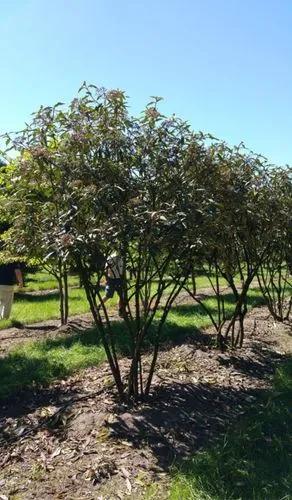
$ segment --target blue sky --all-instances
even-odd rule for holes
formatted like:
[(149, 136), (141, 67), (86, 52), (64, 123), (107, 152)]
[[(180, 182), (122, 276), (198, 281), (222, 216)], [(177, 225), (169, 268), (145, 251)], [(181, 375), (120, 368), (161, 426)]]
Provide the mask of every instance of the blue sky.
[(60, 101), (70, 101), (83, 81), (111, 88), (121, 88), (129, 94), (132, 112), (138, 114), (152, 95), (163, 96), (162, 112), (174, 113), (191, 122), (194, 129), (209, 132), (231, 144), (237, 144), (243, 140), (252, 150), (266, 155), (271, 162), (281, 164), (292, 163), (292, 0), (49, 0), (0, 0), (0, 40), (1, 68), (0, 91), (0, 131), (20, 129), (31, 113), (42, 104), (47, 105)]

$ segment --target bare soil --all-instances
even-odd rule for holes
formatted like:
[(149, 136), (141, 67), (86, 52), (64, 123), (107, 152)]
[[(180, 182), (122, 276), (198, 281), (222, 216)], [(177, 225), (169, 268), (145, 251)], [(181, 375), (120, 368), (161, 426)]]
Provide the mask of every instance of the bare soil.
[[(183, 459), (219, 436), (255, 402), (261, 392), (268, 389), (276, 366), (292, 352), (292, 334), (290, 326), (276, 323), (271, 319), (266, 307), (251, 310), (246, 321), (247, 338), (243, 349), (222, 354), (211, 347), (212, 329), (198, 332), (177, 344), (164, 344), (160, 354), (151, 397), (143, 403), (130, 407), (118, 403), (107, 364), (81, 371), (65, 380), (58, 381), (47, 388), (30, 389), (0, 403), (0, 498), (17, 500), (40, 499), (104, 499), (143, 498), (146, 488), (154, 482), (161, 486), (155, 498), (165, 499), (165, 485), (169, 480), (169, 469), (174, 460)], [(31, 333), (31, 327), (8, 334), (17, 338), (16, 342), (35, 338), (65, 334), (56, 329), (52, 321), (46, 325), (33, 325), (38, 329)], [(8, 338), (2, 338), (1, 347), (5, 353), (15, 343)], [(90, 325), (90, 317), (76, 319), (78, 327)], [(126, 358), (120, 361), (124, 372), (130, 361)], [(75, 325), (68, 326), (68, 334)], [(145, 362), (150, 364), (150, 355)]]

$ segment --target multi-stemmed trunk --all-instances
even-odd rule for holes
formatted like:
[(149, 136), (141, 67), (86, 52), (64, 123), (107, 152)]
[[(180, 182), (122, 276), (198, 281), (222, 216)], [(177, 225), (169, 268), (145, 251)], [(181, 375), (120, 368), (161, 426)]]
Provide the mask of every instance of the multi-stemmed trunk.
[[(291, 293), (292, 281), (291, 283), (289, 267), (280, 253), (278, 261), (274, 265), (272, 259), (270, 259), (260, 266), (257, 273), (257, 277), (260, 288), (269, 310), (274, 319), (281, 322), (288, 320), (290, 318), (292, 307), (292, 300)], [(290, 292), (290, 298), (289, 295), (289, 290)]]
[[(80, 259), (78, 263), (83, 284), (92, 315), (106, 353), (115, 384), (117, 388), (120, 400), (138, 400), (149, 394), (158, 354), (162, 331), (168, 314), (175, 299), (184, 286), (186, 278), (182, 278), (165, 281), (165, 274), (167, 270), (168, 261), (163, 272), (161, 272), (157, 289), (150, 293), (149, 279), (141, 273), (136, 273), (135, 280), (135, 290), (130, 295), (127, 289), (123, 290), (123, 312), (124, 316), (122, 329), (126, 330), (131, 340), (130, 350), (131, 354), (131, 360), (128, 375), (122, 376), (112, 321), (108, 313), (107, 304), (103, 302), (100, 291), (98, 286), (94, 286), (91, 280), (90, 274)], [(155, 337), (151, 362), (149, 371), (144, 373), (143, 362), (143, 355), (145, 355), (145, 339), (153, 332)], [(145, 291), (145, 283), (147, 286), (146, 293), (147, 305), (144, 299), (145, 293), (141, 294), (142, 287)], [(162, 314), (157, 313), (162, 307)], [(153, 273), (149, 272), (149, 276), (153, 277)]]

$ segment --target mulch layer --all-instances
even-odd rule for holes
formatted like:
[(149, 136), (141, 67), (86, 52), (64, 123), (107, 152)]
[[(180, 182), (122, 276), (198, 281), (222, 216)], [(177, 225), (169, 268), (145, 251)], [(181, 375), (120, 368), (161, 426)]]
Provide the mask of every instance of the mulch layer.
[[(96, 368), (85, 369), (64, 380), (60, 380), (46, 388), (32, 388), (0, 402), (0, 498), (5, 500), (52, 499), (107, 499), (142, 498), (150, 484), (156, 483), (161, 489), (156, 498), (166, 498), (166, 486), (169, 481), (169, 471), (174, 461), (182, 460), (219, 437), (258, 400), (259, 394), (268, 389), (276, 366), (292, 351), (292, 334), (290, 326), (273, 322), (265, 306), (251, 310), (246, 321), (247, 337), (243, 349), (223, 354), (211, 347), (212, 330), (196, 332), (179, 344), (168, 343), (163, 345), (159, 357), (151, 395), (147, 401), (131, 407), (117, 403), (109, 369), (106, 363)], [(64, 331), (44, 329), (39, 325), (39, 335), (64, 335)], [(121, 360), (122, 371), (126, 372), (130, 362), (126, 358)], [(1, 346), (7, 352), (10, 339), (6, 339)], [(150, 365), (151, 358), (145, 355), (145, 366)]]

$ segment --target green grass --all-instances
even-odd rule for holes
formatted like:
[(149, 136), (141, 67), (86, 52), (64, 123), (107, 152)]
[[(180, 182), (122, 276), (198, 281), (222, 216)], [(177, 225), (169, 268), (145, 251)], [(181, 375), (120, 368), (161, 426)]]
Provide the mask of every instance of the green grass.
[[(21, 295), (15, 298), (12, 308), (11, 316), (9, 320), (0, 320), (0, 329), (8, 328), (17, 323), (26, 324), (30, 324), (47, 320), (60, 318), (59, 305), (59, 294), (57, 292), (52, 294), (35, 296), (29, 295)], [(89, 312), (89, 306), (83, 289), (75, 288), (69, 290), (69, 310), (70, 316)], [(115, 297), (108, 302), (109, 305), (115, 305), (117, 301), (117, 297)]]
[[(44, 321), (60, 317), (59, 306), (59, 295), (57, 292), (51, 295), (31, 296), (25, 296), (25, 295), (15, 298), (12, 308), (11, 316), (9, 320), (0, 320), (0, 329), (6, 328), (13, 325), (16, 322), (27, 324)], [(89, 312), (88, 303), (83, 289), (71, 289), (69, 295), (69, 305), (70, 315), (79, 314)]]
[[(59, 294), (57, 292), (38, 296), (34, 296), (22, 294), (16, 294), (12, 308), (11, 317), (7, 320), (0, 320), (0, 330), (11, 327), (15, 324), (29, 324), (54, 319), (60, 318), (59, 307)], [(26, 287), (23, 289), (27, 292), (32, 291), (41, 291), (57, 289), (57, 281), (45, 271), (40, 271), (34, 274), (28, 274), (26, 278)], [(71, 288), (69, 292), (69, 312), (70, 316), (77, 314), (89, 313), (89, 309), (84, 290), (79, 288)], [(210, 286), (208, 279), (204, 276), (198, 276), (197, 283), (198, 288), (204, 288)], [(69, 277), (69, 283), (70, 287), (79, 285), (79, 278), (73, 275)], [(107, 304), (112, 305), (116, 305), (118, 299), (114, 298)]]
[[(207, 328), (211, 323), (209, 317), (201, 306), (194, 302), (191, 304), (184, 304), (177, 307), (173, 307), (168, 316), (168, 323), (174, 323), (178, 325), (182, 328), (186, 327), (187, 328), (192, 327), (198, 329)], [(261, 305), (265, 302), (259, 289), (250, 289), (248, 295), (248, 307), (250, 308)], [(233, 294), (225, 294), (225, 310), (227, 318), (231, 316), (234, 308), (233, 298)], [(203, 302), (213, 314), (216, 320), (217, 303), (216, 298), (210, 297), (203, 301)]]
[(218, 441), (216, 445), (205, 450), (198, 452), (182, 466), (175, 471), (171, 485), (169, 495), (170, 500), (281, 500), (287, 500), (292, 498), (292, 437), (291, 433), (292, 423), (292, 358), (277, 370), (273, 389), (269, 394), (263, 395), (252, 410), (228, 433)]
[[(41, 270), (34, 273), (27, 273), (25, 276), (25, 284), (24, 291), (30, 292), (33, 291), (40, 291), (56, 289), (58, 288), (58, 283), (56, 279), (46, 271)], [(210, 287), (210, 283), (207, 276), (200, 275), (196, 279), (196, 284), (198, 288), (205, 288)], [(79, 285), (79, 277), (76, 275), (68, 275), (68, 283), (70, 287)], [(227, 286), (226, 282), (222, 277), (219, 281), (221, 286)]]
[[(36, 297), (15, 294), (11, 315), (8, 320), (0, 320), (0, 330), (8, 328), (17, 323), (26, 324), (53, 319), (57, 319), (60, 317), (59, 306), (59, 294), (56, 292), (55, 294), (43, 296), (34, 296)], [(50, 291), (58, 288), (57, 280), (46, 271), (39, 271), (35, 273), (28, 273), (25, 278), (25, 282), (26, 286), (21, 290), (26, 292), (43, 291), (47, 290)], [(89, 310), (84, 291), (81, 289), (70, 289), (70, 314), (79, 314), (87, 312)], [(80, 283), (78, 276), (74, 275), (68, 278), (69, 287), (76, 286)]]
[[(25, 276), (25, 284), (24, 291), (36, 291), (58, 289), (58, 283), (56, 279), (46, 271), (42, 270), (35, 273), (27, 273)], [(68, 275), (68, 282), (69, 286), (79, 286), (79, 277), (76, 275)]]
[[(211, 286), (210, 282), (207, 276), (203, 275), (201, 275), (196, 277), (196, 285), (197, 289), (204, 288), (210, 288)], [(219, 279), (219, 283), (221, 287), (227, 287), (228, 285), (227, 281), (224, 278), (220, 277)], [(215, 284), (215, 276), (213, 275), (209, 276), (211, 277), (213, 285)], [(235, 283), (240, 283), (240, 281), (238, 277), (236, 280), (235, 278)], [(192, 284), (190, 279), (189, 284), (190, 287)]]
[(21, 345), (14, 349), (4, 358), (0, 360), (0, 398), (10, 395), (24, 388), (35, 386), (46, 385), (55, 380), (64, 378), (78, 370), (90, 366), (97, 365), (105, 359), (105, 353), (103, 348), (96, 339), (97, 333), (91, 330), (87, 332), (87, 338), (81, 339), (81, 335), (70, 338), (65, 338), (53, 340), (29, 342)]

